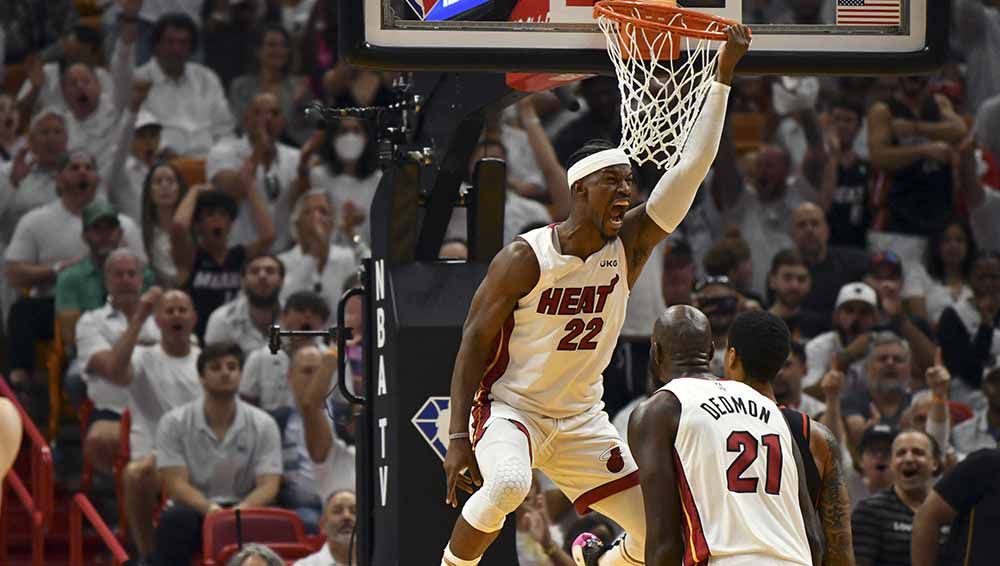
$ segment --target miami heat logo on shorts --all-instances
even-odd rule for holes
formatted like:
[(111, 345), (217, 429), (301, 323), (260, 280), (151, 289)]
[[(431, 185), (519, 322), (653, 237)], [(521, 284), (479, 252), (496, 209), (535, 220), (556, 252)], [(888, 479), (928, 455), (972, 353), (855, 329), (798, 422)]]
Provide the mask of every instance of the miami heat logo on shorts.
[(606, 462), (606, 466), (609, 472), (616, 473), (621, 471), (624, 467), (624, 460), (619, 446), (614, 446), (600, 455), (599, 460)]

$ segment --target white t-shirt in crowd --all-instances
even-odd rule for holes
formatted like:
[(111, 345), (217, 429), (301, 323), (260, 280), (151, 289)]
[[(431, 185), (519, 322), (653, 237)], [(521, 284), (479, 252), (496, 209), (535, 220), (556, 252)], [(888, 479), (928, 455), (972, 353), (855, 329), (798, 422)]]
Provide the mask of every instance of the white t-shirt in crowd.
[(1000, 214), (1000, 192), (984, 186), (985, 194), (985, 201), (979, 206), (970, 210), (970, 221), (976, 241), (981, 250), (988, 251), (1000, 252)]
[[(319, 294), (333, 310), (342, 295), (345, 282), (359, 270), (359, 264), (353, 249), (343, 245), (331, 244), (322, 274), (319, 272), (316, 257), (302, 253), (301, 247), (297, 245), (290, 250), (278, 256), (287, 269), (280, 294), (280, 300), (283, 305), (291, 294), (301, 291), (309, 291)], [(331, 312), (331, 320), (336, 315)]]
[(972, 298), (972, 289), (964, 283), (956, 296), (951, 287), (931, 277), (924, 266), (919, 263), (913, 263), (906, 266), (905, 273), (905, 279), (902, 295), (904, 299), (923, 297), (925, 301), (928, 319), (932, 326), (936, 326), (945, 308), (956, 305)]
[(131, 415), (130, 444), (131, 460), (140, 459), (153, 451), (158, 421), (171, 409), (199, 398), (204, 393), (195, 364), (201, 349), (193, 346), (185, 357), (168, 356), (160, 344), (136, 347), (131, 358), (133, 380), (129, 388), (131, 400), (129, 407)]
[[(367, 242), (371, 242), (370, 229), (370, 223), (371, 205), (382, 175), (381, 171), (377, 170), (364, 179), (344, 174), (332, 175), (326, 165), (317, 165), (310, 170), (310, 185), (312, 189), (324, 189), (329, 193), (336, 208), (336, 224), (341, 222), (341, 210), (345, 202), (351, 202), (356, 209), (362, 211), (365, 215), (365, 219), (355, 230)], [(341, 239), (339, 230), (335, 239)]]

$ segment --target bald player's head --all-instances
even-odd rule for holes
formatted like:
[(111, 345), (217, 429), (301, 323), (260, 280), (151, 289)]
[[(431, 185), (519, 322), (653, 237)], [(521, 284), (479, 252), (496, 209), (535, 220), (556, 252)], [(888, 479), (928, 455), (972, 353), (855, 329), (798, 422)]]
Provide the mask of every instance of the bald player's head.
[(664, 383), (683, 373), (709, 373), (709, 364), (714, 354), (714, 348), (710, 322), (704, 313), (695, 307), (683, 305), (669, 307), (654, 323), (650, 356), (652, 372), (657, 380)]

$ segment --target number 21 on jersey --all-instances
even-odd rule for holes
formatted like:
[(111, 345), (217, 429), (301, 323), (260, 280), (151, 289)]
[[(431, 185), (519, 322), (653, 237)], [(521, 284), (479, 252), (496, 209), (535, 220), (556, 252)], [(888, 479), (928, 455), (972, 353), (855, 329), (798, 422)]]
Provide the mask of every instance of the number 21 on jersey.
[(757, 491), (760, 478), (754, 477), (744, 477), (744, 473), (758, 459), (760, 443), (764, 445), (766, 454), (766, 472), (764, 480), (764, 492), (771, 495), (779, 495), (780, 491), (782, 470), (782, 451), (779, 434), (764, 434), (759, 441), (754, 435), (747, 431), (734, 431), (727, 437), (726, 444), (727, 452), (735, 452), (739, 454), (727, 470), (727, 486), (730, 491), (738, 493), (753, 493)]

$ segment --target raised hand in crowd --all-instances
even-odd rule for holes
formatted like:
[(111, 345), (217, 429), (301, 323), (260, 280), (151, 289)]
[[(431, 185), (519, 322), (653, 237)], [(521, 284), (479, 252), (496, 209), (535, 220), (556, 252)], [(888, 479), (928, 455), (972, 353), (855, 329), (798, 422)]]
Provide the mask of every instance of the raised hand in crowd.
[(35, 160), (31, 158), (29, 149), (26, 147), (19, 150), (15, 156), (11, 169), (9, 177), (10, 183), (13, 189), (17, 190), (21, 181), (30, 174), (36, 165)]
[(158, 286), (153, 286), (142, 295), (134, 315), (136, 322), (140, 324), (146, 320), (155, 310), (159, 302), (163, 295), (163, 289)]
[(846, 346), (839, 356), (838, 362), (842, 367), (846, 367), (858, 360), (862, 359), (868, 354), (871, 338), (871, 332), (865, 332), (854, 338), (851, 343)]
[(944, 365), (942, 351), (939, 346), (935, 351), (934, 365), (928, 367), (925, 373), (927, 386), (936, 400), (942, 400), (947, 401), (949, 397), (951, 375), (946, 366)]
[(140, 79), (133, 81), (129, 103), (129, 110), (134, 113), (138, 113), (148, 96), (153, 85), (152, 81)]

